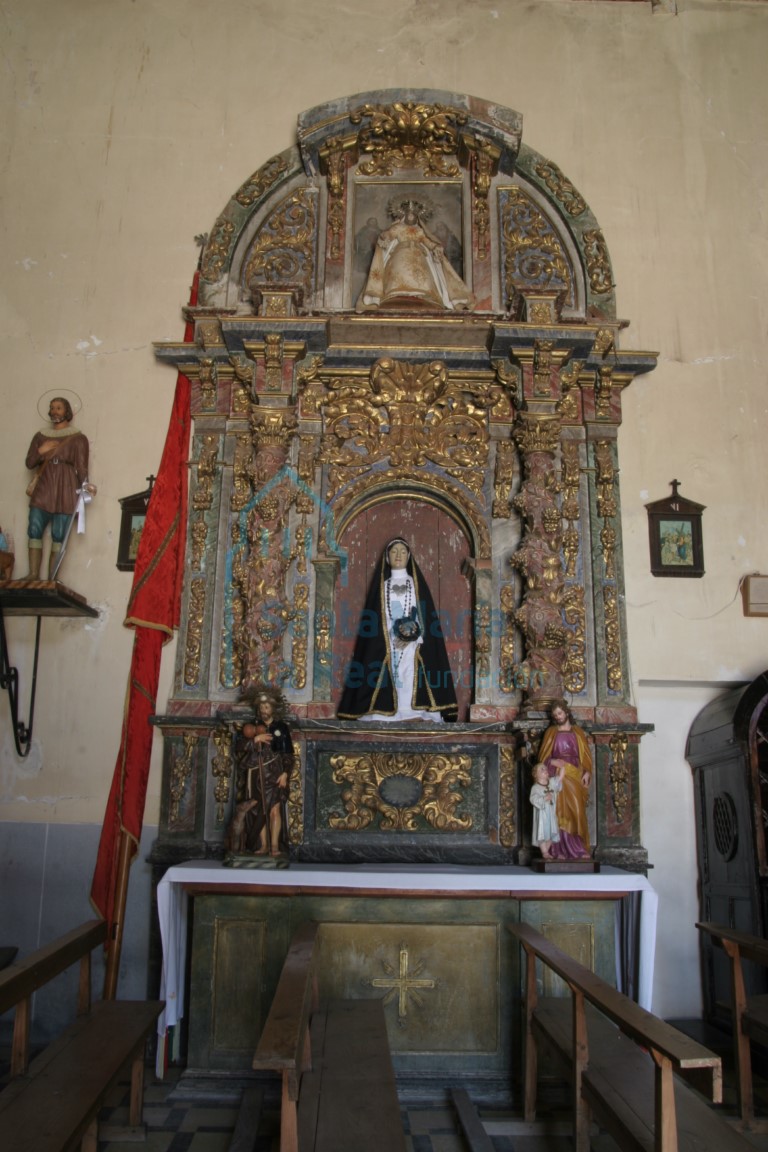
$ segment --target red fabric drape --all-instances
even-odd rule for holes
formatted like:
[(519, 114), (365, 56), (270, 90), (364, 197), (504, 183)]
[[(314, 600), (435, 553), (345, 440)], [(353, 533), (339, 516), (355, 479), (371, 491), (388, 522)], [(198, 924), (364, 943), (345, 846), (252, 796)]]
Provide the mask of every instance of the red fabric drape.
[[(135, 856), (142, 828), (153, 735), (149, 719), (155, 712), (162, 646), (178, 627), (184, 564), (187, 499), (187, 461), (190, 431), (190, 381), (179, 373), (168, 432), (158, 474), (150, 500), (136, 560), (133, 585), (124, 625), (136, 629), (123, 718), (121, 741), (106, 809), (91, 888), (91, 901), (98, 913), (108, 921), (110, 928), (124, 911), (115, 907), (120, 839), (123, 831), (131, 838)], [(188, 324), (185, 339), (190, 340), (193, 334)], [(190, 303), (196, 303), (196, 282)]]

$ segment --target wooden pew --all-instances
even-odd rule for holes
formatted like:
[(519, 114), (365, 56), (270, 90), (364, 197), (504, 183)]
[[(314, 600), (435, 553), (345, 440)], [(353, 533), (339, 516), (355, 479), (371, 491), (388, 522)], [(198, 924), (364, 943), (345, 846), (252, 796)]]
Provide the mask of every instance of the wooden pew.
[(762, 995), (747, 997), (742, 966), (743, 958), (768, 968), (768, 941), (712, 922), (701, 922), (696, 926), (711, 938), (716, 945), (722, 947), (730, 959), (731, 970), (733, 1043), (739, 1113), (745, 1127), (755, 1127), (751, 1058), (751, 1040), (768, 1046), (768, 995)]
[(319, 1005), (316, 974), (320, 926), (310, 922), (297, 930), (288, 952), (273, 1001), (252, 1063), (255, 1070), (279, 1072), (282, 1082), (280, 1152), (405, 1152), (405, 1141), (388, 1043), (382, 1000), (335, 1000)]
[[(557, 948), (531, 926), (522, 923), (509, 926), (526, 953), (525, 1008), (524, 1104), (526, 1121), (535, 1119), (538, 1045), (543, 1040), (565, 1066), (571, 1084), (576, 1152), (589, 1152), (591, 1118), (607, 1130), (621, 1148), (639, 1152), (675, 1152), (679, 1149), (700, 1152), (744, 1152), (751, 1146), (698, 1092), (704, 1092), (715, 1104), (722, 1100), (722, 1071), (720, 1057), (645, 1010)], [(538, 998), (536, 975), (537, 958), (565, 981), (571, 994), (561, 998)], [(694, 1092), (672, 1073), (686, 1077), (700, 1091)]]
[[(83, 1152), (97, 1152), (97, 1117), (106, 1095), (130, 1060), (131, 1068), (130, 1125), (139, 1135), (142, 1118), (144, 1053), (146, 1040), (164, 1006), (162, 1002), (116, 1001), (91, 1002), (91, 952), (106, 940), (106, 924), (100, 920), (91, 920), (0, 972), (0, 1014), (15, 1008), (10, 1081), (0, 1094), (0, 1129), (3, 1147), (16, 1152), (69, 1152), (81, 1146)], [(79, 961), (80, 965), (76, 1021), (34, 1059), (30, 1057), (31, 1000), (34, 993)]]

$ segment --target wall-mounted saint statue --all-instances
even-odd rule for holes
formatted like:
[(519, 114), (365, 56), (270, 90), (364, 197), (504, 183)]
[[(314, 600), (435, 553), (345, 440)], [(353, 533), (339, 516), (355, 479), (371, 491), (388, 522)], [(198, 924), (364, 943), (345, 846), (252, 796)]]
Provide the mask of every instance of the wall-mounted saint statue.
[(375, 244), (367, 281), (356, 305), (357, 311), (382, 308), (471, 309), (474, 305), (474, 298), (469, 288), (451, 265), (442, 242), (426, 225), (432, 210), (423, 202), (412, 198), (404, 199), (395, 198), (388, 204), (388, 212), (394, 223), (379, 234)]
[(352, 660), (346, 674), (344, 690), (338, 710), (338, 718), (346, 720), (401, 721), (423, 720), (428, 721), (457, 720), (458, 707), (454, 683), (438, 615), (428, 586), (405, 541), (397, 537), (387, 544), (377, 566), (362, 615)]

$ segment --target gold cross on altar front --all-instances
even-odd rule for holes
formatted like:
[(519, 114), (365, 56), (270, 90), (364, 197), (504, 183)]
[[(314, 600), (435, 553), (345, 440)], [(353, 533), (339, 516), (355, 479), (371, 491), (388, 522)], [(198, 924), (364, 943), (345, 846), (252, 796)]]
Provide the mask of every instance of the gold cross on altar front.
[(384, 970), (394, 976), (390, 979), (380, 978), (371, 980), (371, 986), (390, 989), (384, 999), (384, 1005), (389, 1003), (398, 995), (398, 1014), (399, 1022), (403, 1021), (407, 1014), (407, 1003), (409, 994), (419, 1004), (423, 1003), (417, 989), (434, 989), (437, 981), (427, 978), (420, 978), (419, 974), (424, 970), (424, 962), (420, 962), (415, 966), (413, 974), (409, 974), (409, 958), (407, 945), (401, 943), (399, 955), (399, 975), (394, 977), (395, 968), (384, 960), (383, 964)]

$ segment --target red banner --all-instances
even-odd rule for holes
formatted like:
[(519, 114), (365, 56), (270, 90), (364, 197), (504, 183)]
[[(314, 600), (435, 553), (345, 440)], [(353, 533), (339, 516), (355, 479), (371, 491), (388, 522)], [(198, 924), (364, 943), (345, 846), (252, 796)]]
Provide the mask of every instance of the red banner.
[[(133, 585), (124, 625), (136, 629), (124, 711), (121, 741), (104, 819), (91, 890), (91, 901), (98, 913), (111, 925), (123, 916), (123, 909), (116, 909), (119, 850), (122, 832), (131, 838), (135, 856), (142, 828), (153, 736), (150, 718), (155, 712), (162, 646), (170, 639), (179, 623), (181, 593), (184, 569), (190, 423), (190, 382), (186, 376), (178, 375), (175, 398), (159, 472), (152, 491), (136, 559)], [(192, 339), (189, 327), (185, 339)]]

